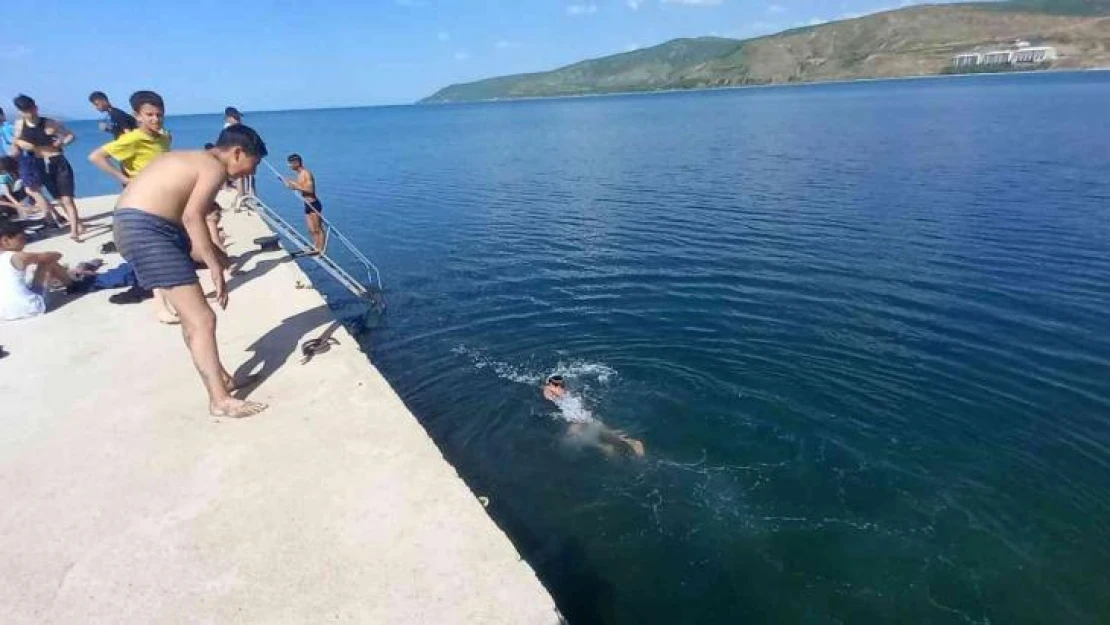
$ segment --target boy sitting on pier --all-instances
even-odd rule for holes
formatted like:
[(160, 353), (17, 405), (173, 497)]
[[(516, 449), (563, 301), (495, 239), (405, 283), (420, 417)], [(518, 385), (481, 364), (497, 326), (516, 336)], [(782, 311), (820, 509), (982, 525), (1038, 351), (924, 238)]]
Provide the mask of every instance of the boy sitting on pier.
[(201, 289), (189, 247), (205, 262), (215, 287), (216, 300), (222, 309), (227, 307), (228, 294), (223, 271), (227, 263), (227, 257), (216, 250), (206, 225), (206, 218), (218, 192), (227, 180), (253, 174), (267, 150), (258, 133), (244, 125), (238, 124), (224, 129), (212, 150), (171, 152), (152, 162), (128, 183), (118, 201), (114, 217), (114, 235), (121, 254), (134, 268), (141, 287), (165, 289), (170, 303), (179, 314), (186, 343), (208, 393), (210, 413), (215, 416), (246, 417), (259, 413), (267, 407), (263, 404), (240, 400), (231, 396), (234, 381), (220, 362), (215, 334), (216, 318)]
[[(22, 225), (6, 219), (0, 219), (0, 320), (8, 321), (42, 315), (48, 308), (47, 298), (50, 285), (67, 286), (71, 283), (71, 278), (65, 267), (60, 264), (61, 254), (56, 252), (26, 252), (25, 248), (27, 241)], [(34, 274), (31, 280), (27, 281), (28, 270), (33, 267)]]

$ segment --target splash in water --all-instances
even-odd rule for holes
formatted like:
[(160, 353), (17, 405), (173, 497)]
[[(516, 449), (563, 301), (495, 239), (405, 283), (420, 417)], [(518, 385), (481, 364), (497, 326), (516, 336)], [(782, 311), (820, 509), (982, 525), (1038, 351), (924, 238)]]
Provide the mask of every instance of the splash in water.
[(560, 375), (579, 386), (595, 382), (600, 385), (607, 385), (618, 375), (615, 370), (605, 364), (580, 360), (560, 361), (551, 369), (542, 370), (538, 367), (534, 370), (530, 370), (491, 358), (480, 350), (463, 345), (451, 349), (453, 353), (468, 358), (478, 370), (491, 370), (500, 378), (521, 384), (533, 386), (541, 384), (551, 375)]
[(591, 412), (585, 405), (581, 397), (571, 394), (567, 394), (562, 397), (551, 400), (559, 408), (562, 419), (570, 423), (597, 423)]

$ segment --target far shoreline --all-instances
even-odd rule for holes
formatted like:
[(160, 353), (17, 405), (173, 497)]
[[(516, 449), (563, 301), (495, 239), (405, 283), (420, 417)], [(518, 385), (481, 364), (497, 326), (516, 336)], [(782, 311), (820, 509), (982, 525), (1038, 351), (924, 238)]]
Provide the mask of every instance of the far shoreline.
[[(663, 94), (711, 92), (756, 89), (787, 88), (798, 88), (825, 85), (839, 85), (878, 82), (909, 81), (936, 79), (956, 79), (974, 77), (1075, 74), (1098, 72), (1110, 72), (1110, 65), (1101, 67), (1014, 71), (991, 73), (942, 74), (926, 74), (892, 77), (847, 79), (785, 83), (771, 83), (756, 85), (734, 85), (715, 87), (684, 88), (585, 94), (542, 96), (535, 96), (442, 102), (426, 102), (422, 100), (408, 103), (364, 104), (284, 109), (246, 110), (251, 115), (368, 109), (450, 106), (461, 105), (522, 102), (593, 98), (658, 95)], [(222, 111), (167, 115), (166, 120), (222, 115)], [(51, 116), (67, 123), (97, 122), (100, 118), (80, 118), (56, 114)]]
[(532, 96), (436, 102), (418, 101), (409, 106), (442, 106), (523, 102), (592, 98), (638, 96), (648, 96), (665, 94), (717, 92), (756, 89), (795, 88), (830, 85), (848, 85), (864, 83), (927, 80), (938, 79), (956, 79), (1007, 76), (1076, 74), (1110, 71), (1110, 65), (1090, 68), (1068, 68), (979, 73), (941, 74), (924, 74), (890, 77), (882, 77), (774, 83), (751, 85), (732, 85), (712, 87), (670, 88), (666, 89), (541, 96)]

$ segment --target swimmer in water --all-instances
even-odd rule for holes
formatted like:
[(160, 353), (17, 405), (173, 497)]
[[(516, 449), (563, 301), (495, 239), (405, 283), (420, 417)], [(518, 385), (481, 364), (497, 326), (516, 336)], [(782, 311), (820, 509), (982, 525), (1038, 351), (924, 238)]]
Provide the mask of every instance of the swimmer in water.
[(614, 454), (619, 446), (638, 457), (644, 457), (645, 448), (642, 442), (621, 431), (611, 429), (592, 417), (582, 404), (581, 399), (569, 393), (566, 387), (566, 381), (563, 376), (553, 375), (548, 378), (543, 387), (544, 397), (559, 406), (570, 421), (568, 432), (573, 435), (584, 438), (595, 438), (599, 447), (608, 454)]

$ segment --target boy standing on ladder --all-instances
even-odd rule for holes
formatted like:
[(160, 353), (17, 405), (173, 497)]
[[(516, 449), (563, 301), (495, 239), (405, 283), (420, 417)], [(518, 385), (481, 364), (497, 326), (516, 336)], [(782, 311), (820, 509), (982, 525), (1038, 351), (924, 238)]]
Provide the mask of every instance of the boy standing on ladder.
[(313, 242), (314, 248), (307, 253), (311, 255), (318, 255), (324, 252), (326, 243), (322, 220), (323, 205), (317, 196), (314, 176), (311, 171), (304, 167), (302, 157), (295, 153), (288, 156), (287, 160), (290, 168), (298, 175), (295, 179), (283, 179), (286, 186), (301, 193), (304, 206), (304, 212), (307, 226)]

